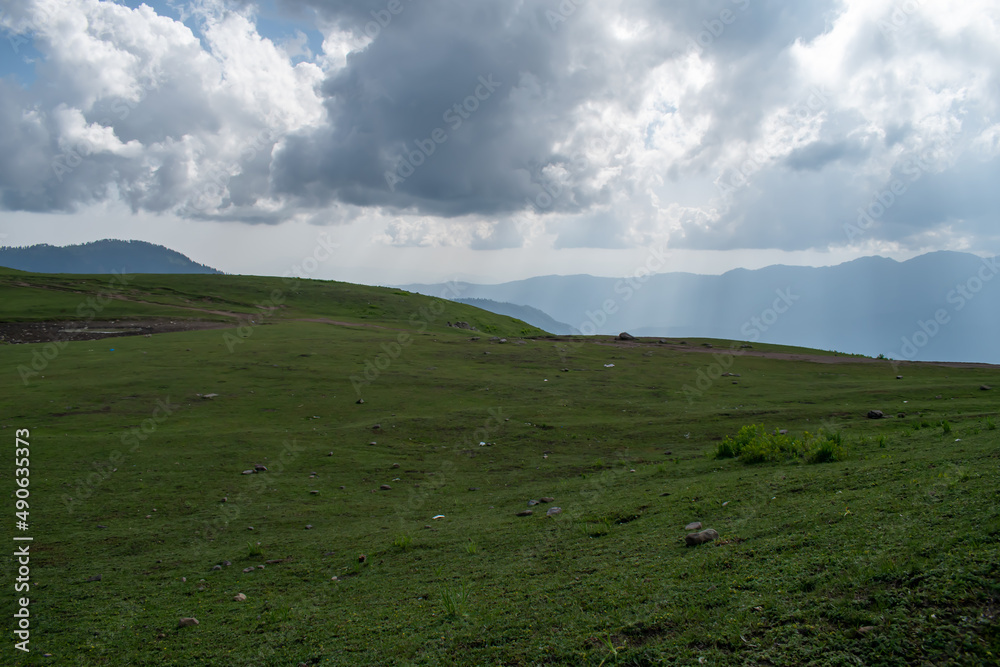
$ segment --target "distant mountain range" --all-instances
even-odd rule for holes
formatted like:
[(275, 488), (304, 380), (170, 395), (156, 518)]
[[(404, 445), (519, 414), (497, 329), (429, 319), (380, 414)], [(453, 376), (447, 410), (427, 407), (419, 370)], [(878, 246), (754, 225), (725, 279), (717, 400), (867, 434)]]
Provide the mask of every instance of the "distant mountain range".
[(581, 333), (576, 329), (569, 325), (555, 320), (542, 311), (532, 307), (478, 298), (457, 298), (452, 301), (469, 305), (498, 314), (515, 318), (544, 330), (550, 333), (560, 335), (572, 335)]
[[(668, 272), (638, 279), (599, 278), (587, 275), (539, 277), (496, 285), (457, 284), (462, 299), (485, 299), (533, 308), (584, 333), (616, 334), (625, 330), (636, 336), (705, 337), (778, 343), (909, 360), (1000, 362), (1000, 269), (997, 258), (985, 260), (972, 254), (942, 251), (924, 255), (902, 262), (880, 257), (866, 257), (832, 267), (773, 266), (757, 270), (738, 269), (718, 276)], [(401, 285), (401, 289), (432, 295), (442, 294), (442, 285)], [(540, 321), (520, 318), (545, 329)]]
[(164, 274), (220, 274), (218, 270), (195, 262), (182, 254), (162, 246), (142, 241), (102, 240), (89, 243), (59, 247), (45, 244), (22, 247), (0, 247), (0, 266), (38, 273), (107, 274), (114, 272)]

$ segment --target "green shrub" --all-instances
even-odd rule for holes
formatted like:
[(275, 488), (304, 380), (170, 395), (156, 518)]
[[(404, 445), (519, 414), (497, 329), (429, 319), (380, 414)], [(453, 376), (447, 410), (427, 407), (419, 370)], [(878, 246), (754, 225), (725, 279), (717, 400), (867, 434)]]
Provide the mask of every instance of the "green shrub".
[(940, 425), (942, 429), (942, 433), (945, 435), (951, 433), (952, 428), (950, 424), (947, 420), (943, 420)]
[(997, 426), (995, 420), (991, 418), (987, 418), (986, 421), (986, 426), (987, 430), (996, 430)]
[(811, 434), (807, 432), (798, 438), (786, 434), (770, 433), (761, 425), (746, 425), (733, 437), (726, 436), (711, 455), (716, 459), (737, 458), (744, 464), (751, 464), (802, 459), (810, 463), (818, 463), (841, 460), (847, 456), (841, 433), (837, 432), (830, 434)]

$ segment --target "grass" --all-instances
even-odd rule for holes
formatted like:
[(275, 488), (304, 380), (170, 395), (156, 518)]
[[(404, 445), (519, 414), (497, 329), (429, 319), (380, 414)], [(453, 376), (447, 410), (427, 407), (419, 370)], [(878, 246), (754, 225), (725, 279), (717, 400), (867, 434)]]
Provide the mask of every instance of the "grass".
[[(609, 337), (566, 339), (519, 333), (527, 325), (458, 306), (433, 321), (418, 314), (435, 300), (382, 289), (301, 281), (282, 310), (229, 350), (222, 329), (69, 343), (26, 385), (16, 370), (45, 345), (0, 345), (0, 432), (31, 431), (32, 653), (12, 656), (13, 664), (156, 665), (536, 665), (765, 664), (994, 665), (1000, 652), (1000, 446), (995, 399), (978, 387), (1000, 381), (997, 369), (912, 364), (901, 382), (889, 363), (845, 356), (830, 364), (741, 356), (733, 360), (740, 383), (719, 382), (693, 402), (682, 390), (712, 358), (697, 340), (681, 350), (611, 344)], [(120, 316), (168, 316), (186, 300), (226, 311), (247, 310), (285, 284), (279, 278), (136, 276), (135, 289), (160, 306), (120, 303)], [(68, 277), (0, 273), (9, 283), (0, 289), (5, 317), (57, 318), (75, 308)], [(752, 435), (767, 446), (761, 463), (705, 456), (755, 423)], [(352, 383), (405, 330), (414, 341), (359, 390)], [(721, 533), (717, 542), (687, 549), (684, 526), (694, 520)], [(501, 331), (510, 343), (445, 326), (450, 318)], [(556, 498), (519, 518), (529, 499)], [(867, 420), (870, 408), (908, 416)], [(182, 615), (200, 619), (196, 627), (177, 628)], [(242, 476), (257, 463), (269, 470)]]

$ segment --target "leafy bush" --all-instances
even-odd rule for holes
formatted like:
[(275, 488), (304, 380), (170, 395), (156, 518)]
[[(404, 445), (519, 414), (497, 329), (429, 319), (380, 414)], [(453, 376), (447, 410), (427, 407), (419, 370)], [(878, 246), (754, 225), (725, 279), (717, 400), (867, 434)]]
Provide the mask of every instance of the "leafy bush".
[(777, 433), (770, 433), (761, 425), (747, 425), (742, 427), (734, 437), (727, 436), (716, 448), (713, 455), (715, 459), (738, 458), (743, 464), (751, 464), (802, 459), (809, 463), (821, 463), (841, 460), (846, 457), (846, 451), (841, 434), (837, 432), (830, 434), (811, 434), (807, 432), (799, 438)]

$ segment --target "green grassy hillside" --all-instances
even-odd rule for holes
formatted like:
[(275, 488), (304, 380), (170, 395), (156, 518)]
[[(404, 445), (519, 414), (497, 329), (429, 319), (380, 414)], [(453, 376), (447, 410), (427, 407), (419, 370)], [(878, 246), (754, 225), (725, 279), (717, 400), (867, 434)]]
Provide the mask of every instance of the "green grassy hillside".
[[(755, 345), (752, 353), (793, 352), (804, 359), (724, 354), (725, 341), (615, 343), (609, 338), (553, 338), (516, 321), (439, 299), (349, 284), (228, 276), (136, 276), (119, 289), (105, 275), (79, 279), (7, 273), (0, 276), (0, 322), (75, 318), (78, 304), (114, 288), (131, 301), (110, 300), (98, 318), (190, 317), (233, 321), (233, 328), (68, 343), (0, 346), (0, 429), (13, 449), (16, 429), (30, 430), (30, 531), (5, 533), (31, 536), (31, 654), (7, 648), (14, 664), (125, 665), (803, 665), (994, 665), (1000, 652), (1000, 433), (997, 429), (1000, 370), (882, 362)], [(748, 424), (839, 438), (847, 452), (841, 460), (811, 465), (802, 458), (757, 464), (711, 457), (721, 442)], [(696, 520), (721, 534), (712, 544), (684, 547), (685, 525)], [(478, 333), (446, 327), (458, 319), (474, 325)], [(4, 576), (15, 580), (17, 560), (7, 558)], [(18, 610), (13, 591), (6, 597), (8, 619)], [(195, 627), (177, 627), (181, 617), (197, 617)], [(869, 409), (884, 410), (886, 419), (867, 419)], [(18, 368), (42, 366), (25, 380)]]

